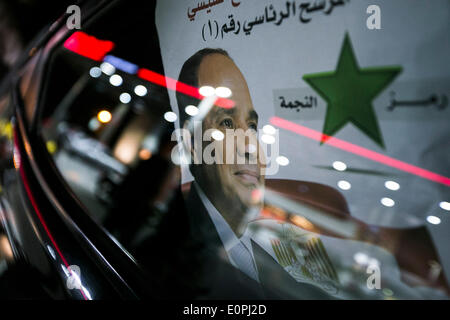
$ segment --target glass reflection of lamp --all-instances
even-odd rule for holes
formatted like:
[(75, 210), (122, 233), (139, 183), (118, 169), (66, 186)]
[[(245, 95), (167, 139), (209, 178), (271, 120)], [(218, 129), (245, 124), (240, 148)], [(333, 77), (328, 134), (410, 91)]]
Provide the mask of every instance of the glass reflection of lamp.
[(110, 122), (112, 118), (112, 116), (110, 112), (106, 110), (102, 110), (97, 114), (97, 118), (99, 121), (100, 122), (104, 124)]

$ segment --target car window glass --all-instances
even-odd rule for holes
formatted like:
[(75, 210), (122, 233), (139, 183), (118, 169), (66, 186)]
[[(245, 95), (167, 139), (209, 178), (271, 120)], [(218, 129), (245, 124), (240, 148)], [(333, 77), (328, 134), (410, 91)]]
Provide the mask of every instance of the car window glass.
[[(93, 219), (127, 250), (152, 275), (167, 286), (167, 293), (182, 297), (323, 298), (372, 298), (377, 299), (431, 297), (446, 297), (448, 286), (444, 274), (436, 271), (441, 264), (434, 242), (426, 227), (416, 223), (417, 217), (408, 213), (396, 217), (402, 228), (361, 219), (361, 202), (349, 195), (352, 176), (366, 176), (383, 185), (376, 191), (397, 188), (396, 175), (389, 171), (361, 166), (353, 168), (339, 157), (325, 160), (318, 148), (330, 148), (319, 137), (317, 122), (289, 121), (282, 117), (293, 111), (313, 110), (321, 101), (315, 93), (295, 100), (295, 90), (272, 88), (287, 69), (279, 69), (275, 78), (253, 76), (255, 70), (263, 72), (261, 65), (253, 58), (244, 58), (248, 45), (243, 41), (232, 41), (222, 48), (218, 43), (206, 43), (200, 35), (214, 32), (215, 20), (203, 20), (195, 41), (174, 31), (172, 12), (163, 2), (148, 1), (145, 5), (118, 2), (81, 30), (73, 32), (52, 54), (40, 122), (42, 136), (57, 168), (68, 185)], [(382, 209), (395, 207), (390, 197), (381, 195), (376, 204), (367, 209), (370, 214), (379, 214)], [(342, 140), (331, 140), (333, 146), (353, 154), (361, 154), (361, 149)], [(277, 92), (272, 100), (255, 96), (259, 85)], [(203, 9), (188, 10), (188, 23), (200, 21)], [(364, 155), (395, 165), (380, 154), (367, 151)], [(311, 141), (299, 143), (297, 135), (312, 137)], [(343, 46), (350, 49), (349, 39), (343, 35)], [(232, 29), (233, 25), (225, 25), (222, 36)], [(274, 114), (273, 99), (281, 109)], [(384, 288), (374, 289), (381, 278)], [(287, 34), (285, 41), (294, 41)], [(185, 10), (180, 15), (187, 19)]]

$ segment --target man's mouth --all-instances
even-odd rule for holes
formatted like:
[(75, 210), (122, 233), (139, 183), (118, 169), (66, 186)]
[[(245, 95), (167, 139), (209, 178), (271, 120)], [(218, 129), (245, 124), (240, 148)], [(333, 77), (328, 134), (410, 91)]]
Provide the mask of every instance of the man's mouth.
[(235, 172), (235, 174), (234, 175), (244, 182), (246, 184), (252, 184), (257, 185), (259, 182), (260, 177), (259, 173), (254, 171), (248, 170), (242, 170)]

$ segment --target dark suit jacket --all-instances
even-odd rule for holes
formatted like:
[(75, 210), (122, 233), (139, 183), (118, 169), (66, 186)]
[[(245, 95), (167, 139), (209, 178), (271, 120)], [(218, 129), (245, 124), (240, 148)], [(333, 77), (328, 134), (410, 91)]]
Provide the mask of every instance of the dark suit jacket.
[(198, 273), (197, 282), (202, 288), (206, 298), (233, 299), (328, 299), (332, 298), (322, 290), (311, 285), (297, 282), (262, 248), (252, 240), (252, 248), (260, 279), (260, 283), (252, 279), (238, 269), (233, 267), (230, 262), (214, 225), (195, 188), (191, 188), (186, 204), (188, 212), (189, 242), (196, 248), (195, 261)]
[[(132, 251), (135, 256), (149, 272), (152, 279), (158, 279), (162, 298), (249, 299), (262, 299), (266, 298), (277, 299), (325, 299), (330, 298), (322, 290), (309, 285), (296, 282), (274, 259), (255, 243), (252, 244), (261, 283), (258, 283), (231, 265), (213, 223), (194, 188), (186, 188), (191, 184), (187, 184), (177, 192), (172, 206), (159, 226), (157, 235), (148, 238)], [(421, 229), (398, 229), (369, 226), (362, 224), (361, 233), (354, 240), (364, 241), (370, 235), (380, 235), (377, 239), (368, 242), (378, 245), (388, 244), (395, 247), (390, 250), (394, 252), (402, 271), (408, 264), (410, 269), (414, 269), (419, 263), (428, 261), (433, 257), (437, 257), (434, 247), (426, 234), (418, 233)], [(292, 199), (316, 207), (337, 218), (356, 220), (349, 215), (345, 200), (337, 191), (331, 192), (329, 187), (307, 182), (284, 180), (268, 180), (266, 185)], [(428, 269), (423, 268), (413, 273), (424, 276)], [(411, 254), (411, 248), (415, 248), (413, 253), (419, 253), (420, 259)], [(314, 230), (318, 233), (333, 236), (322, 230)], [(446, 283), (444, 275), (440, 274), (441, 283)], [(408, 258), (402, 260), (402, 255)]]

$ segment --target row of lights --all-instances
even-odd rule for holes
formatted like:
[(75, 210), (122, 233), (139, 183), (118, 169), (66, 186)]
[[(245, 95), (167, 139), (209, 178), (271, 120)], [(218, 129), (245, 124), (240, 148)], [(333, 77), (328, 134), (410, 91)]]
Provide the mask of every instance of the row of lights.
[[(114, 86), (119, 86), (124, 82), (121, 76), (115, 73), (116, 70), (114, 66), (107, 62), (103, 62), (100, 66), (91, 68), (90, 73), (92, 77), (97, 78), (101, 76), (102, 72), (109, 76), (110, 76), (109, 82)], [(209, 86), (202, 86), (199, 90), (200, 94), (205, 97), (215, 95), (221, 98), (228, 98), (232, 96), (232, 92), (229, 88), (221, 86), (216, 88)], [(261, 138), (261, 141), (266, 144), (272, 144), (276, 142), (274, 135), (276, 134), (276, 129), (270, 125), (266, 125), (263, 129), (264, 133)], [(192, 117), (196, 116), (199, 111), (198, 107), (189, 104), (185, 109), (186, 114)], [(137, 85), (134, 89), (135, 94), (141, 97), (147, 95), (147, 88), (141, 85)], [(177, 116), (174, 112), (170, 111), (164, 114), (165, 121), (174, 122), (177, 120)], [(276, 158), (277, 163), (282, 166), (287, 166), (289, 163), (288, 157), (280, 156)], [(131, 100), (131, 96), (127, 93), (122, 93), (119, 100), (123, 103), (129, 103)], [(219, 131), (216, 131), (211, 134), (214, 139), (219, 141), (224, 139), (223, 133)], [(99, 121), (103, 123), (100, 119), (100, 113), (99, 116)]]
[[(219, 97), (226, 98), (231, 97), (232, 93), (229, 88), (223, 87), (214, 88), (210, 86), (202, 86), (199, 90), (200, 94), (205, 97), (211, 96), (215, 94)], [(189, 105), (185, 107), (184, 112), (190, 116), (195, 117), (199, 112), (199, 108), (193, 105)], [(173, 111), (169, 111), (164, 114), (164, 119), (169, 122), (175, 122), (178, 117)], [(222, 139), (217, 139), (213, 136), (217, 141)], [(217, 134), (214, 136), (219, 137), (219, 135)]]
[[(394, 181), (389, 180), (384, 183), (386, 188), (392, 191), (396, 191), (400, 189), (400, 184)], [(332, 165), (335, 170), (342, 172), (346, 170), (348, 166), (344, 162), (340, 161), (334, 161)], [(395, 206), (395, 201), (388, 197), (383, 197), (380, 201), (382, 205), (387, 207), (391, 207)], [(340, 180), (337, 184), (340, 189), (345, 191), (351, 189), (351, 183), (345, 180)], [(432, 224), (436, 225), (441, 223), (441, 218), (431, 215), (427, 217), (427, 221)], [(447, 211), (450, 211), (450, 202), (443, 201), (439, 203), (440, 208)]]
[[(436, 225), (441, 223), (441, 219), (440, 218), (436, 216), (431, 215), (427, 217), (427, 221), (432, 224)], [(446, 211), (450, 211), (450, 202), (445, 201), (441, 201), (439, 204), (439, 207), (444, 210)]]
[[(197, 115), (199, 111), (197, 107), (192, 105), (188, 105), (185, 109), (185, 113), (193, 117), (193, 116)], [(178, 119), (177, 114), (171, 111), (169, 111), (164, 114), (164, 119), (169, 122), (174, 122)]]
[(210, 86), (203, 86), (199, 88), (199, 92), (202, 96), (207, 97), (215, 95), (221, 98), (227, 98), (231, 97), (232, 93), (232, 92), (229, 88), (225, 87), (220, 87), (214, 88)]
[[(112, 86), (118, 87), (123, 84), (123, 79), (120, 75), (116, 74), (116, 68), (111, 64), (107, 62), (103, 62), (99, 67), (92, 67), (89, 71), (90, 76), (94, 78), (99, 78), (103, 73), (108, 76), (110, 76), (109, 81)], [(112, 113), (106, 110), (101, 110), (97, 115), (97, 119), (93, 118), (88, 126), (93, 130), (98, 128), (99, 123), (105, 124), (110, 122), (112, 118)], [(134, 93), (138, 96), (142, 97), (146, 95), (148, 91), (146, 87), (142, 85), (137, 85), (134, 89)], [(130, 94), (126, 92), (120, 93), (119, 99), (121, 103), (126, 104), (130, 103), (132, 98)]]
[[(91, 77), (96, 78), (100, 77), (102, 73), (110, 76), (109, 81), (111, 85), (118, 87), (123, 84), (123, 79), (120, 75), (116, 74), (116, 68), (108, 62), (104, 62), (98, 67), (94, 67), (90, 69), (89, 73)], [(221, 98), (227, 98), (231, 97), (232, 93), (231, 89), (221, 86), (214, 88), (210, 86), (202, 86), (199, 90), (200, 95), (206, 97), (215, 95)], [(271, 144), (275, 143), (275, 138), (271, 134), (276, 132), (274, 128), (267, 124), (264, 129), (270, 133), (262, 136), (262, 141), (267, 144)], [(98, 113), (97, 118), (101, 123), (106, 123), (110, 121), (112, 117), (110, 111), (103, 110)], [(134, 89), (135, 94), (141, 97), (147, 95), (147, 88), (142, 85), (137, 85)], [(198, 114), (199, 110), (196, 106), (190, 105), (185, 108), (185, 112), (192, 117)], [(174, 112), (170, 111), (164, 114), (165, 121), (174, 122), (177, 120), (177, 116)], [(119, 98), (122, 103), (126, 104), (131, 101), (131, 96), (127, 93), (122, 93)], [(212, 137), (216, 140), (223, 140), (224, 136), (222, 132), (218, 131), (212, 132)], [(286, 157), (280, 156), (275, 160), (281, 165), (288, 165), (289, 161)]]
[[(334, 161), (332, 165), (335, 170), (342, 172), (346, 170), (347, 166), (344, 162), (340, 161)], [(386, 181), (385, 183), (385, 187), (390, 190), (395, 191), (396, 191), (400, 189), (400, 184), (394, 181)], [(342, 189), (343, 190), (348, 190), (351, 188), (351, 184), (349, 182), (344, 180), (340, 180), (338, 183), (338, 187)]]
[[(231, 97), (232, 93), (230, 89), (226, 87), (220, 87), (214, 88), (210, 86), (202, 86), (199, 90), (199, 92), (202, 96), (206, 97), (214, 95), (214, 94), (218, 96), (218, 97), (225, 98)], [(192, 117), (196, 116), (199, 112), (199, 108), (193, 105), (189, 105), (184, 108), (185, 113)], [(164, 114), (164, 117), (166, 121), (170, 122), (174, 122), (177, 120), (177, 116), (174, 112), (170, 111)]]
[[(102, 73), (110, 76), (109, 81), (111, 85), (118, 87), (123, 84), (123, 79), (120, 75), (116, 74), (116, 68), (111, 64), (107, 62), (103, 62), (99, 67), (94, 67), (90, 69), (89, 73), (91, 77), (96, 78), (100, 77)], [(232, 96), (232, 92), (229, 88), (225, 87), (220, 87), (214, 88), (210, 86), (202, 86), (199, 90), (200, 94), (205, 97), (215, 95), (221, 98), (228, 98)], [(134, 92), (139, 96), (145, 96), (147, 93), (147, 88), (142, 85), (138, 85), (134, 88)]]
[[(123, 79), (120, 75), (116, 74), (116, 68), (111, 64), (107, 62), (103, 62), (99, 67), (92, 67), (89, 72), (90, 76), (94, 78), (100, 77), (102, 73), (107, 74), (105, 75), (110, 76), (109, 80), (110, 84), (117, 87), (123, 85)], [(148, 92), (147, 88), (142, 85), (137, 85), (134, 89), (135, 94), (141, 97), (145, 96)], [(123, 103), (128, 103), (131, 99), (131, 95), (127, 94), (122, 98), (123, 93), (121, 96), (121, 100)], [(122, 101), (123, 100), (127, 102)]]

